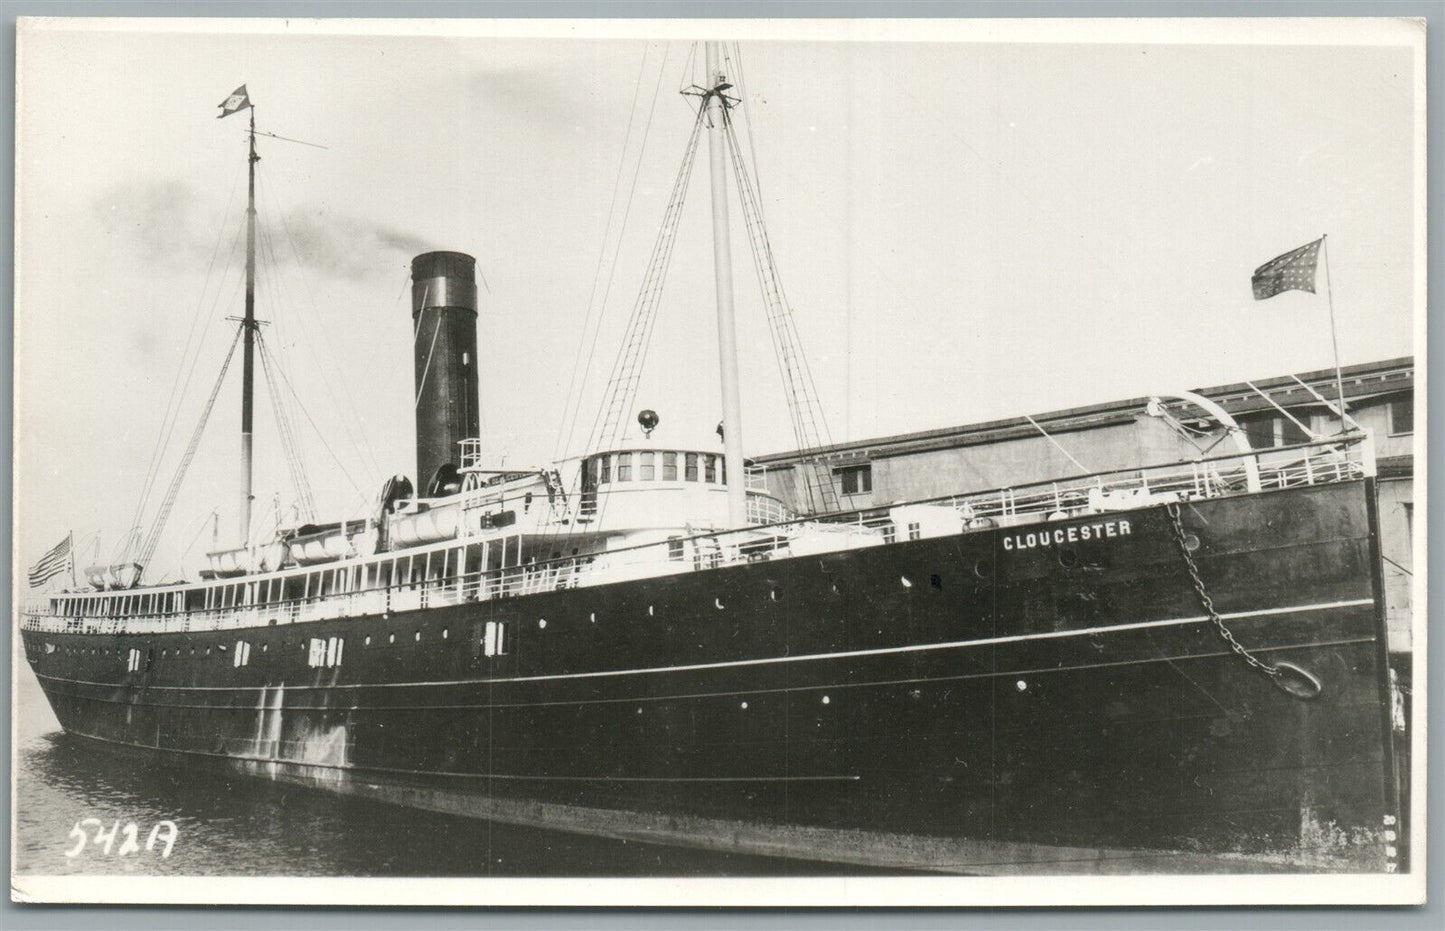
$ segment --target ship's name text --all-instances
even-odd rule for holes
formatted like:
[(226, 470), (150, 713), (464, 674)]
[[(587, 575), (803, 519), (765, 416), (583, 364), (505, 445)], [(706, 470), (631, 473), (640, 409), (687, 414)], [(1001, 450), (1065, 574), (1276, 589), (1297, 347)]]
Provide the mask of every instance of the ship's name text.
[(1014, 551), (1093, 540), (1114, 538), (1132, 534), (1129, 520), (1119, 519), (1095, 523), (1053, 528), (1032, 532), (1004, 535), (1003, 548), (1009, 551)]

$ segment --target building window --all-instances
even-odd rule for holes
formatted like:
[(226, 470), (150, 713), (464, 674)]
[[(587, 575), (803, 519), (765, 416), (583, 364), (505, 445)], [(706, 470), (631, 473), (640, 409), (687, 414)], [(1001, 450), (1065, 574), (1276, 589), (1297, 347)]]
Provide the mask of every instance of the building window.
[(704, 481), (707, 483), (716, 483), (717, 479), (717, 471), (716, 467), (717, 459), (714, 455), (708, 454), (704, 456)]
[(685, 453), (685, 472), (684, 476), (685, 480), (694, 482), (698, 480), (698, 454), (694, 453)]
[(620, 482), (632, 481), (632, 453), (622, 453), (618, 455), (617, 466), (617, 481)]
[(842, 495), (854, 495), (872, 493), (871, 463), (858, 466), (851, 466), (835, 469), (835, 474), (839, 477)]
[[(1311, 438), (1306, 431), (1289, 418), (1278, 415), (1264, 415), (1242, 420), (1241, 425), (1252, 448), (1260, 449), (1309, 443)], [(1302, 423), (1309, 424), (1312, 416), (1305, 412), (1291, 411), (1292, 415)]]
[(677, 473), (677, 453), (673, 452), (665, 452), (662, 454), (663, 460), (663, 472), (662, 477), (664, 481), (676, 481), (678, 476)]
[(1413, 433), (1413, 397), (1404, 397), (1389, 403), (1390, 435), (1405, 435)]
[(644, 452), (639, 454), (639, 470), (638, 481), (650, 481), (655, 480), (656, 476), (655, 471), (655, 453), (651, 452)]

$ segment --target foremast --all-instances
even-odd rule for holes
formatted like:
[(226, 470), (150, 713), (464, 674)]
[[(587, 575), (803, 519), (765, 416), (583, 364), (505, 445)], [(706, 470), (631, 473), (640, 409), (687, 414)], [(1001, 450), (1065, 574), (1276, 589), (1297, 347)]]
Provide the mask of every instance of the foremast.
[(243, 333), (243, 355), (241, 417), (241, 486), (240, 541), (242, 546), (248, 545), (250, 538), (253, 496), (253, 409), (254, 387), (254, 346), (258, 324), (255, 316), (256, 230), (255, 182), (256, 164), (259, 160), (256, 148), (255, 108), (253, 104), (249, 108), (248, 200), (246, 240), (247, 244), (244, 315), (241, 321)]
[(722, 424), (729, 527), (740, 528), (747, 524), (746, 487), (741, 421), (741, 412), (728, 211), (726, 113), (729, 102), (724, 92), (731, 87), (721, 69), (721, 59), (718, 42), (707, 42), (705, 55), (708, 87), (704, 102), (708, 111), (710, 168), (719, 359), (723, 416)]

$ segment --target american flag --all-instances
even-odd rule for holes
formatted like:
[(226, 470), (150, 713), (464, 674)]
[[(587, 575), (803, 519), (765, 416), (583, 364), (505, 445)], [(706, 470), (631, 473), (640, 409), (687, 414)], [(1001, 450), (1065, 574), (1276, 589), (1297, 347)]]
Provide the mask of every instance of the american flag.
[(50, 550), (33, 566), (29, 569), (28, 576), (30, 588), (39, 587), (57, 575), (71, 570), (73, 566), (72, 547), (72, 535), (68, 536)]
[(1319, 251), (1323, 242), (1321, 238), (1270, 260), (1255, 270), (1252, 277), (1254, 300), (1268, 299), (1286, 290), (1296, 289), (1315, 293), (1315, 282)]

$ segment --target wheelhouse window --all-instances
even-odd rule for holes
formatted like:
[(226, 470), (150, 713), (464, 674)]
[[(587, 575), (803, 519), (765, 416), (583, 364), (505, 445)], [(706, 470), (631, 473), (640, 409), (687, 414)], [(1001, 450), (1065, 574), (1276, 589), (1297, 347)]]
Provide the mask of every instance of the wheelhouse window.
[(1389, 402), (1390, 435), (1406, 435), (1414, 433), (1413, 397), (1407, 396)]
[(872, 493), (872, 485), (871, 464), (865, 464), (856, 466), (841, 467), (834, 470), (839, 479), (841, 492), (844, 496)]
[(707, 483), (717, 483), (717, 460), (715, 456), (707, 453), (704, 457), (704, 481)]
[(664, 452), (662, 455), (663, 462), (662, 469), (662, 477), (664, 481), (676, 481), (678, 477), (677, 460), (677, 453), (673, 452)]
[(656, 454), (652, 452), (643, 452), (638, 454), (639, 458), (639, 468), (638, 481), (652, 481), (656, 479), (655, 468), (655, 462)]
[(698, 454), (694, 453), (685, 453), (684, 480), (694, 482), (698, 480)]
[(599, 483), (607, 483), (611, 481), (611, 455), (607, 456), (602, 456), (598, 458), (597, 463), (599, 467)]
[(622, 482), (631, 481), (633, 468), (632, 463), (632, 453), (622, 453), (618, 455), (617, 468), (617, 481)]

